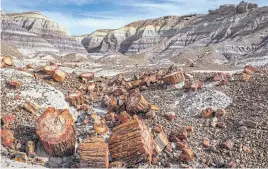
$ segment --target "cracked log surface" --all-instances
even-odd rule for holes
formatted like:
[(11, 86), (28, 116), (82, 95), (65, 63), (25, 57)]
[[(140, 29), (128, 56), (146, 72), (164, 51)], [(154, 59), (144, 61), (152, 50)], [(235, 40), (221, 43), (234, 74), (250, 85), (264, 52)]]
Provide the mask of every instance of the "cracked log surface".
[(61, 110), (56, 110), (55, 108), (49, 107), (43, 113), (36, 121), (36, 132), (39, 137), (46, 152), (50, 155), (55, 157), (59, 157), (68, 156), (74, 154), (75, 150), (75, 144), (76, 140), (75, 135), (74, 121), (71, 114), (70, 113), (67, 109)]
[(80, 167), (83, 168), (89, 167), (94, 168), (108, 168), (109, 164), (108, 152), (109, 152), (108, 148), (108, 144), (104, 142), (104, 141), (103, 137), (99, 136), (92, 136), (87, 138), (80, 144), (79, 148), (80, 160)]
[(114, 162), (115, 161), (121, 161), (125, 162), (128, 166), (127, 167), (133, 166), (134, 165), (141, 161), (147, 161), (150, 163), (152, 159), (153, 147), (153, 140), (149, 132), (149, 131), (148, 127), (139, 120), (136, 118), (133, 120), (125, 123), (115, 127), (113, 130), (111, 137), (109, 139), (109, 148), (110, 154)]

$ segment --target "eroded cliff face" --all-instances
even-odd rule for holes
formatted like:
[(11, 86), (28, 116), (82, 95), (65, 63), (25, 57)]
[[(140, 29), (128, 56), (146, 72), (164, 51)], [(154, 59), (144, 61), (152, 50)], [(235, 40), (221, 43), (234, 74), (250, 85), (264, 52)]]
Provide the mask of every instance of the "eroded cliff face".
[(51, 44), (57, 49), (58, 49), (61, 54), (74, 53), (88, 54), (87, 53), (85, 49), (82, 45), (69, 35), (68, 31), (52, 20), (38, 12), (25, 12), (23, 13), (11, 13), (7, 14), (10, 20), (14, 21), (17, 24), (31, 33), (35, 34), (42, 38)]
[[(15, 21), (11, 20), (8, 16), (3, 13), (5, 12), (1, 12), (1, 43), (5, 44), (7, 44), (2, 47), (9, 46), (14, 46), (17, 50), (21, 52), (22, 55), (28, 56), (34, 53), (39, 52), (60, 53), (58, 52), (60, 51), (47, 41), (35, 34), (30, 32), (27, 30), (18, 25)], [(1, 50), (5, 50), (7, 49), (3, 49)]]
[(95, 51), (106, 53), (119, 52), (125, 54), (133, 54), (144, 53), (149, 56), (151, 61), (164, 59), (167, 58), (175, 61), (181, 59), (181, 56), (187, 57), (189, 53), (191, 60), (196, 60), (208, 55), (212, 55), (216, 58), (216, 62), (224, 62), (244, 58), (255, 55), (259, 56), (267, 54), (268, 20), (268, 7), (259, 7), (255, 4), (242, 2), (238, 5), (221, 5), (218, 9), (209, 11), (209, 13), (205, 15), (171, 16), (162, 17), (157, 19), (153, 19), (134, 22), (118, 29), (110, 31), (103, 39), (102, 41), (94, 44), (87, 43), (85, 47), (88, 49), (94, 47)]
[(102, 41), (105, 36), (111, 31), (113, 30), (109, 29), (101, 29), (99, 30), (98, 30), (92, 33), (85, 36), (82, 35), (83, 39), (81, 41), (82, 45), (86, 48), (86, 50), (90, 53), (94, 52), (99, 51), (99, 48)]

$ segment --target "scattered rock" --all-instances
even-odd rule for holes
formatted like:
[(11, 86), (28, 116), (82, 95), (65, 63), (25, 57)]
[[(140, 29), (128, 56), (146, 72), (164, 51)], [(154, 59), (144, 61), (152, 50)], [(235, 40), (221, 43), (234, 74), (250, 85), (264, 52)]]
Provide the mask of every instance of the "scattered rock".
[(210, 143), (208, 138), (205, 138), (203, 141), (203, 146), (207, 148), (210, 147)]
[(167, 112), (165, 115), (167, 119), (167, 120), (172, 121), (176, 118), (176, 116), (175, 112)]
[(180, 155), (180, 160), (187, 162), (193, 161), (194, 159), (194, 154), (191, 148), (184, 148), (183, 147), (182, 152)]
[(221, 147), (228, 150), (232, 150), (232, 149), (234, 145), (233, 141), (229, 139), (227, 140), (223, 143), (222, 142)]

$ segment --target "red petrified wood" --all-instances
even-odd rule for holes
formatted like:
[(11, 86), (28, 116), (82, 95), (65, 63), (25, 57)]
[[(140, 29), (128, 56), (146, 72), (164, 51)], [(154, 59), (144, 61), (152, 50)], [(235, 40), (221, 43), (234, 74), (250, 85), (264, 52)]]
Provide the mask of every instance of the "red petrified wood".
[(126, 109), (128, 113), (135, 114), (140, 113), (138, 112), (144, 113), (148, 112), (150, 110), (150, 106), (148, 102), (140, 92), (139, 89), (132, 89), (130, 92), (130, 94), (127, 100), (126, 105)]
[(174, 72), (170, 74), (163, 77), (164, 82), (167, 84), (176, 84), (180, 82), (185, 81), (185, 77), (183, 73), (180, 71), (176, 72)]
[(80, 144), (79, 148), (80, 160), (80, 167), (83, 168), (89, 168), (87, 167), (94, 168), (107, 168), (109, 167), (108, 148), (108, 144), (104, 142), (104, 141), (103, 137), (97, 136), (92, 136), (87, 138)]
[(68, 109), (61, 110), (57, 110), (53, 107), (49, 107), (43, 113), (36, 121), (36, 132), (39, 137), (46, 152), (50, 155), (55, 157), (59, 157), (68, 156), (74, 154), (75, 150), (75, 140), (76, 142), (75, 133), (75, 127), (73, 118)]
[(76, 106), (84, 104), (84, 96), (82, 92), (77, 91), (77, 92), (70, 93), (67, 98), (67, 100), (71, 105)]
[(149, 161), (149, 163), (151, 163), (153, 151), (153, 140), (150, 134), (148, 127), (135, 117), (134, 116), (134, 120), (124, 123), (113, 128), (113, 131), (111, 136), (109, 139), (109, 148), (110, 154), (114, 162), (115, 161), (122, 161), (129, 167), (134, 165), (141, 161)]

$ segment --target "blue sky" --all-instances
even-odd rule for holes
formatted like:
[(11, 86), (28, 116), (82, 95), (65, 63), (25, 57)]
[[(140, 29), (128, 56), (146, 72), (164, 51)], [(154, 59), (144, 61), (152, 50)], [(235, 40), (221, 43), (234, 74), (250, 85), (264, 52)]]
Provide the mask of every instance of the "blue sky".
[[(181, 15), (197, 13), (202, 14), (206, 13), (210, 9), (215, 9), (224, 4), (237, 4), (242, 0), (1, 0), (1, 7), (6, 13), (11, 12), (39, 11), (60, 24), (64, 27), (69, 30), (70, 34), (74, 35), (87, 34), (99, 29), (111, 29), (118, 28), (136, 20), (155, 18), (168, 15)], [(268, 5), (268, 0), (248, 0), (246, 1), (256, 3), (260, 6)]]

